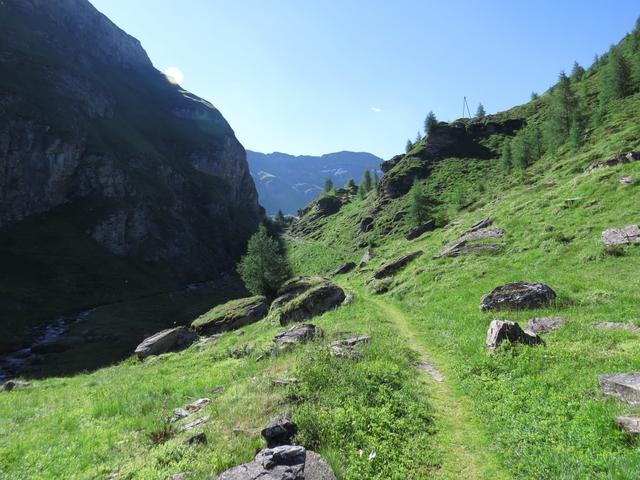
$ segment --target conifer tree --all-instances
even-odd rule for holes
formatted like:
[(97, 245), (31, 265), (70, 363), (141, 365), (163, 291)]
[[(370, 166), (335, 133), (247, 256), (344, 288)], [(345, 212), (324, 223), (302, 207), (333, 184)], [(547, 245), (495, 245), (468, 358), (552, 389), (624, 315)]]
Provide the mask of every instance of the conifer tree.
[(431, 202), (422, 185), (416, 179), (409, 193), (409, 213), (408, 211), (409, 218), (413, 225), (416, 226), (424, 223), (431, 218)]
[(565, 142), (570, 132), (577, 107), (577, 98), (571, 86), (570, 80), (562, 70), (559, 81), (554, 90), (551, 100), (549, 118), (547, 125), (547, 143), (551, 149), (557, 148)]
[(284, 215), (281, 209), (279, 209), (275, 216), (275, 222), (281, 226), (283, 226), (286, 224), (286, 220)]
[(531, 101), (533, 101), (539, 98), (539, 97), (538, 93), (534, 92), (532, 92), (530, 97)]
[(418, 130), (414, 144), (420, 142), (422, 139), (422, 137), (419, 131)]
[(508, 172), (511, 170), (513, 161), (512, 162), (511, 139), (506, 139), (503, 144), (501, 158), (501, 164), (504, 171)]
[(360, 199), (364, 199), (366, 195), (366, 192), (364, 188), (363, 184), (359, 184), (361, 185), (358, 188), (358, 195)]
[(329, 192), (333, 190), (334, 186), (332, 181), (330, 178), (326, 178), (324, 182), (324, 192), (328, 193)]
[(362, 184), (365, 191), (365, 192), (369, 192), (372, 188), (372, 180), (371, 175), (369, 170), (365, 170)]
[(240, 260), (237, 269), (247, 289), (254, 295), (264, 295), (268, 297), (274, 297), (280, 287), (290, 276), (290, 267), (276, 240), (270, 237), (265, 226), (261, 225), (258, 231), (249, 240), (246, 254)]
[(410, 139), (408, 139), (405, 146), (405, 153), (407, 153), (413, 148), (413, 144)]
[(486, 116), (486, 112), (484, 107), (482, 103), (479, 103), (475, 116), (478, 118), (482, 118)]
[(436, 117), (433, 111), (429, 111), (425, 120), (424, 127), (424, 131), (426, 136), (430, 135), (429, 134), (437, 124), (438, 122)]
[(353, 178), (351, 178), (347, 181), (346, 186), (348, 189), (352, 189), (356, 187), (356, 186), (355, 182)]
[(575, 60), (572, 70), (570, 78), (571, 78), (571, 81), (575, 83), (580, 81), (583, 77), (585, 73), (585, 69), (581, 66), (580, 67), (579, 63)]
[(608, 55), (608, 60), (600, 79), (599, 90), (600, 98), (603, 103), (623, 98), (630, 93), (630, 68), (628, 62), (617, 47), (613, 47)]
[(374, 187), (377, 189), (379, 183), (379, 179), (377, 169), (374, 169), (374, 175), (373, 179)]

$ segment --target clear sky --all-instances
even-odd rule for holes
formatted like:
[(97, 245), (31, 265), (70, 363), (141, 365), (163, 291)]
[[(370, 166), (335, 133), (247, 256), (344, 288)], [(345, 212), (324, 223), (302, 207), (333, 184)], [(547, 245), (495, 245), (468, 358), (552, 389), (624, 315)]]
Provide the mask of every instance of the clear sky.
[(158, 70), (176, 67), (185, 75), (181, 86), (212, 102), (228, 120), (246, 149), (315, 155), (343, 150), (368, 151), (386, 159), (402, 151), (407, 138), (414, 138), (430, 108), (443, 121), (461, 117), (463, 96), (467, 97), (472, 113), (481, 101), (489, 114), (528, 101), (532, 91), (543, 92), (555, 81), (560, 70), (570, 70), (574, 60), (589, 67), (595, 54), (604, 52), (632, 29), (640, 12), (639, 0), (484, 0), (480, 1), (400, 0), (90, 0), (94, 5), (123, 29), (140, 40)]

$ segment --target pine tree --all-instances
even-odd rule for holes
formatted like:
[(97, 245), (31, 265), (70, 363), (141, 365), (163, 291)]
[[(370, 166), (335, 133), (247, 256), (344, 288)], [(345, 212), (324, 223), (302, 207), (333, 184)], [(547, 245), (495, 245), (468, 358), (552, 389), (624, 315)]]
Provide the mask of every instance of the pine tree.
[(286, 224), (286, 220), (284, 215), (281, 209), (276, 213), (275, 218), (275, 222), (281, 226), (287, 225)]
[(420, 142), (422, 139), (422, 137), (419, 131), (418, 130), (414, 144)]
[(557, 148), (565, 142), (570, 132), (577, 107), (577, 98), (572, 89), (570, 80), (562, 70), (559, 81), (554, 90), (551, 100), (549, 118), (546, 131), (548, 144), (551, 149)]
[(430, 135), (429, 134), (437, 124), (438, 122), (436, 117), (433, 111), (429, 111), (425, 120), (424, 125), (424, 131), (426, 136)]
[(377, 189), (379, 183), (379, 179), (377, 169), (374, 169), (374, 178), (373, 176), (374, 187)]
[(504, 171), (508, 172), (511, 170), (513, 161), (512, 157), (511, 144), (511, 139), (506, 139), (503, 144), (501, 158), (501, 164)]
[(366, 195), (366, 192), (363, 185), (361, 183), (360, 186), (358, 188), (358, 195), (360, 199), (364, 199)]
[(539, 98), (539, 97), (538, 93), (534, 92), (532, 92), (530, 97), (531, 101), (533, 101)]
[(405, 153), (407, 153), (413, 148), (413, 144), (410, 139), (408, 139), (405, 146)]
[(423, 224), (431, 218), (431, 202), (422, 185), (416, 179), (409, 193), (409, 213), (408, 211), (409, 218), (413, 225), (416, 226)]
[(369, 192), (372, 188), (372, 180), (371, 175), (369, 170), (365, 170), (362, 184), (365, 191), (365, 192)]
[(631, 79), (630, 67), (628, 62), (617, 47), (613, 47), (608, 56), (608, 60), (600, 78), (599, 92), (601, 101), (604, 103), (623, 98), (630, 93)]
[(282, 253), (276, 240), (269, 236), (265, 227), (261, 225), (258, 231), (249, 240), (246, 254), (240, 260), (237, 269), (247, 289), (254, 295), (264, 295), (268, 297), (274, 297), (280, 287), (290, 276), (290, 268), (286, 258)]
[(570, 78), (571, 78), (571, 81), (575, 83), (580, 81), (583, 77), (585, 73), (585, 69), (581, 66), (579, 65), (577, 61), (575, 61), (573, 66)]
[(484, 107), (482, 103), (479, 103), (475, 116), (478, 118), (483, 118), (486, 116), (486, 112)]
[(326, 192), (327, 193), (332, 191), (334, 187), (332, 180), (330, 178), (326, 178), (324, 182), (324, 192)]
[(351, 178), (347, 181), (346, 186), (348, 189), (352, 189), (356, 187), (356, 186), (355, 182), (353, 178)]

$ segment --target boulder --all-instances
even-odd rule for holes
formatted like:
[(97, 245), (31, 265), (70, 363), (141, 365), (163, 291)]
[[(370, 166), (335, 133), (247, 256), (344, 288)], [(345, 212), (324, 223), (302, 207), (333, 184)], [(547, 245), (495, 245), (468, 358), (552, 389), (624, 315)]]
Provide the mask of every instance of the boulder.
[(493, 222), (493, 218), (489, 217), (486, 217), (472, 225), (465, 233), (471, 233), (477, 230), (486, 228), (486, 227), (490, 226)]
[(531, 309), (541, 307), (548, 304), (556, 298), (556, 293), (548, 286), (541, 283), (515, 282), (502, 286), (498, 287), (490, 293), (483, 296), (480, 303), (480, 309), (484, 311), (488, 310), (509, 309)]
[(18, 380), (13, 379), (7, 381), (3, 383), (2, 388), (3, 390), (8, 392), (17, 389), (19, 389), (27, 387), (30, 385), (29, 382)]
[(300, 446), (284, 445), (272, 449), (268, 448), (261, 451), (256, 455), (253, 461), (233, 468), (224, 472), (217, 478), (220, 480), (336, 480), (336, 477), (328, 463), (319, 455)]
[(554, 330), (559, 328), (563, 325), (568, 322), (568, 319), (564, 317), (543, 317), (539, 318), (534, 318), (529, 320), (527, 330), (535, 334), (548, 333)]
[(587, 174), (600, 169), (610, 167), (621, 164), (629, 163), (640, 159), (640, 152), (636, 152), (632, 151), (627, 153), (619, 153), (612, 156), (605, 160), (601, 160), (594, 163), (589, 166), (585, 171)]
[(207, 442), (207, 438), (205, 433), (203, 432), (202, 432), (192, 436), (185, 441), (185, 444), (190, 445), (199, 445), (206, 444)]
[(435, 228), (435, 221), (432, 219), (410, 230), (405, 236), (406, 240), (412, 240), (417, 238), (429, 231), (433, 231)]
[(370, 231), (373, 227), (374, 219), (371, 217), (365, 217), (365, 218), (361, 220), (359, 227), (361, 232), (366, 232)]
[(137, 346), (134, 353), (142, 360), (151, 355), (157, 355), (168, 352), (177, 351), (187, 348), (197, 340), (197, 335), (195, 331), (182, 326), (163, 330), (147, 338)]
[(624, 176), (620, 178), (619, 183), (622, 185), (630, 185), (634, 183), (635, 181), (634, 177), (632, 176)]
[(334, 276), (348, 273), (353, 270), (356, 266), (355, 262), (349, 262), (336, 269), (332, 274), (332, 276)]
[(297, 425), (292, 421), (292, 412), (286, 412), (272, 419), (268, 424), (260, 433), (267, 443), (267, 448), (272, 448), (284, 445), (290, 445), (294, 436), (297, 432)]
[(250, 297), (234, 300), (218, 306), (194, 320), (192, 326), (200, 335), (212, 335), (228, 331), (237, 329), (256, 322), (264, 318), (268, 311), (269, 306), (267, 300), (264, 296), (254, 296)]
[(342, 206), (342, 202), (338, 196), (332, 195), (327, 195), (319, 198), (316, 202), (318, 216), (323, 217), (329, 216), (338, 212)]
[(358, 335), (354, 336), (350, 336), (343, 339), (332, 342), (329, 347), (332, 356), (346, 358), (358, 358), (363, 355), (358, 351), (357, 347), (362, 344), (368, 343), (370, 341), (370, 337), (365, 335)]
[(612, 246), (630, 244), (640, 243), (640, 225), (631, 225), (620, 228), (613, 228), (605, 230), (602, 234), (601, 239), (606, 246)]
[(635, 437), (640, 436), (640, 417), (621, 416), (616, 418), (616, 423), (619, 428), (625, 431)]
[(191, 403), (182, 408), (178, 408), (174, 409), (173, 414), (173, 420), (175, 421), (183, 419), (197, 412), (212, 402), (209, 398), (202, 398)]
[(281, 296), (276, 299), (272, 304), (269, 315), (277, 320), (282, 325), (307, 320), (340, 306), (346, 298), (344, 290), (323, 277), (299, 277), (285, 283), (280, 291)]
[(394, 275), (394, 274), (416, 258), (417, 258), (424, 253), (421, 251), (416, 251), (401, 257), (380, 267), (374, 274), (373, 277), (376, 279), (380, 279)]
[(372, 249), (368, 249), (363, 255), (359, 263), (359, 267), (361, 268), (367, 264), (374, 256), (374, 250)]
[(304, 324), (295, 326), (285, 331), (280, 333), (274, 338), (274, 342), (280, 347), (284, 347), (310, 341), (317, 337), (322, 337), (323, 333), (321, 329), (311, 324)]
[(196, 419), (188, 423), (181, 428), (180, 431), (188, 431), (193, 429), (208, 422), (210, 418), (209, 416), (205, 416)]
[(511, 343), (521, 343), (530, 345), (542, 343), (542, 341), (535, 333), (522, 330), (518, 323), (510, 321), (493, 320), (490, 325), (487, 334), (486, 344), (489, 349), (496, 349), (505, 339)]
[(605, 394), (616, 396), (621, 400), (633, 405), (640, 405), (640, 372), (632, 372), (634, 373), (611, 374), (601, 375), (599, 379), (600, 386)]
[(492, 221), (489, 217), (473, 225), (463, 236), (452, 242), (446, 245), (444, 250), (432, 256), (433, 259), (444, 257), (454, 257), (481, 251), (497, 251), (503, 248), (502, 244), (479, 243), (468, 243), (475, 241), (490, 238), (501, 238), (505, 233), (504, 229), (495, 227), (487, 228), (481, 228), (477, 226), (486, 225)]
[(633, 333), (640, 333), (640, 326), (635, 325), (630, 323), (612, 322), (601, 322), (594, 325), (595, 328), (604, 329), (615, 329), (626, 330)]

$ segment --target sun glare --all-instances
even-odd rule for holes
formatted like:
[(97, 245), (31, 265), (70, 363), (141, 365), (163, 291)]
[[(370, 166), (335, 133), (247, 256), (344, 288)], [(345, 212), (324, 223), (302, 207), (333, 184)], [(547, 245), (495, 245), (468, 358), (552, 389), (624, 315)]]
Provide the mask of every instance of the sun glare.
[(164, 74), (167, 78), (172, 84), (181, 84), (184, 79), (184, 75), (182, 71), (178, 68), (173, 66), (165, 69)]

